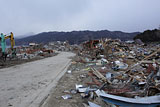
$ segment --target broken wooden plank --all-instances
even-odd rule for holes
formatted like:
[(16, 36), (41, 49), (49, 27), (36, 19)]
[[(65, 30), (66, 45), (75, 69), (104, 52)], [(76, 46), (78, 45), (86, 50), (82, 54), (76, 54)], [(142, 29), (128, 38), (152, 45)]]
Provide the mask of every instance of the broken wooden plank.
[(159, 49), (150, 55), (145, 57), (144, 60), (145, 60), (155, 55), (156, 54), (158, 53), (156, 52), (160, 52), (160, 47)]

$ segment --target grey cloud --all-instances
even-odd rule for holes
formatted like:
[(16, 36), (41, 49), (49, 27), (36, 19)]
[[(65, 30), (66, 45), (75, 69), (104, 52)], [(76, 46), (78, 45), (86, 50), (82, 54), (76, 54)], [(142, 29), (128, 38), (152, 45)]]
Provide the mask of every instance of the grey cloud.
[(82, 30), (99, 30), (103, 29), (116, 30), (120, 30), (128, 32), (138, 31), (142, 31), (148, 29), (153, 29), (159, 26), (160, 18), (160, 5), (159, 7), (160, 1), (158, 0), (0, 0), (1, 5), (0, 8), (1, 17), (0, 18), (0, 32), (8, 33), (12, 31), (17, 35), (21, 35), (26, 33), (31, 32), (37, 33), (45, 31), (61, 31)]

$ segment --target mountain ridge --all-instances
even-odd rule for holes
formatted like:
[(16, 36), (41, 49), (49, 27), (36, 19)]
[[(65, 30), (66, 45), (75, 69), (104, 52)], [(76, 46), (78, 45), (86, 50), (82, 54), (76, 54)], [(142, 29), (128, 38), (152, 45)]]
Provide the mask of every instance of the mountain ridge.
[(86, 30), (84, 31), (76, 31), (66, 32), (62, 32), (54, 31), (44, 32), (34, 35), (22, 38), (18, 38), (14, 40), (16, 40), (16, 44), (19, 45), (26, 45), (30, 43), (31, 42), (39, 43), (43, 43), (45, 44), (49, 42), (56, 41), (67, 41), (65, 40), (69, 41), (70, 44), (78, 44), (87, 40), (97, 39), (104, 38), (120, 39), (123, 40), (132, 40), (136, 35), (140, 33), (141, 32), (125, 33), (127, 32), (118, 31), (114, 31), (104, 30), (94, 31)]

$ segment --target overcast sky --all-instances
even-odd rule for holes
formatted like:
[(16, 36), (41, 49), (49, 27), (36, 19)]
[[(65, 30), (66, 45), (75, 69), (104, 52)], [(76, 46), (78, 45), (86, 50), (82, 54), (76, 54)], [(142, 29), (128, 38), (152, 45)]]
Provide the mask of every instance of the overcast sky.
[(160, 0), (0, 0), (0, 32), (4, 33), (8, 33), (12, 31), (16, 36), (23, 35), (31, 32), (36, 33), (51, 31), (62, 31), (83, 30), (105, 30), (105, 29), (113, 31), (118, 30), (128, 32), (145, 31), (143, 30), (157, 28), (160, 24)]

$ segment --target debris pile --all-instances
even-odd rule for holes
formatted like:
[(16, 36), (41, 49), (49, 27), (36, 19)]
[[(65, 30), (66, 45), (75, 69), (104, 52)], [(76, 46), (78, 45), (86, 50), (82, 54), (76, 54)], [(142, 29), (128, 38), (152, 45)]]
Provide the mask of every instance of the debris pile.
[[(57, 55), (58, 53), (58, 51), (70, 51), (72, 48), (68, 43), (67, 41), (63, 42), (57, 41), (56, 42), (52, 42), (48, 44), (43, 44), (29, 43), (29, 45), (25, 46), (16, 46), (12, 49), (13, 48), (6, 48), (6, 50), (5, 57), (0, 57), (0, 68), (6, 67), (22, 63), (35, 60), (44, 58)], [(2, 56), (2, 53), (0, 48), (0, 56)]]
[[(90, 104), (95, 100), (97, 96), (107, 103), (107, 105), (113, 105), (113, 104), (121, 106), (139, 106), (151, 105), (155, 106), (160, 105), (160, 90), (160, 51), (159, 44), (151, 44), (147, 45), (143, 44), (137, 44), (130, 42), (123, 42), (119, 40), (105, 39), (103, 40), (92, 40), (84, 43), (79, 46), (77, 46), (76, 51), (77, 54), (72, 63), (72, 67), (68, 71), (68, 75), (72, 75), (73, 72), (84, 72), (77, 77), (77, 78), (81, 80), (76, 82), (75, 87), (70, 93), (75, 94), (80, 93), (81, 98), (85, 99), (88, 101), (93, 101)], [(82, 64), (83, 68), (79, 66), (74, 66)], [(102, 107), (102, 103), (99, 103)], [(74, 97), (71, 98), (74, 99)]]

